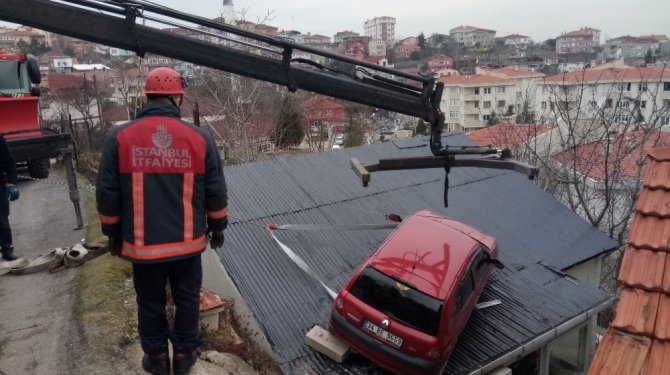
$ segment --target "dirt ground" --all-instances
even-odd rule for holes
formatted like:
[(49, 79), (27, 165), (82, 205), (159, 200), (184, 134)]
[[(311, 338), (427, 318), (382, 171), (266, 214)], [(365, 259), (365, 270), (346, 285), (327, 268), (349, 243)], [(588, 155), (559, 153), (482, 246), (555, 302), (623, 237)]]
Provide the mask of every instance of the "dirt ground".
[[(80, 360), (84, 349), (82, 345), (82, 328), (72, 314), (75, 268), (52, 274), (47, 272), (24, 275), (0, 275), (0, 369), (0, 373), (7, 375), (40, 374), (74, 374), (87, 373), (86, 362)], [(11, 203), (10, 221), (12, 225), (16, 255), (31, 259), (59, 247), (72, 246), (83, 239), (85, 231), (75, 230), (76, 222), (73, 206), (69, 199), (67, 186), (43, 181), (23, 180), (19, 184), (21, 196), (19, 200)], [(50, 181), (65, 182), (64, 170), (52, 166)]]
[[(134, 294), (129, 279), (116, 286), (116, 292), (113, 297), (98, 290), (100, 281), (117, 281), (120, 276), (108, 277), (110, 273), (123, 273), (123, 261), (105, 255), (78, 268), (66, 269), (56, 273), (45, 271), (33, 274), (0, 276), (0, 375), (47, 374), (145, 374), (140, 364), (142, 354), (136, 334), (134, 310)], [(11, 203), (10, 221), (12, 225), (16, 255), (29, 259), (48, 253), (57, 247), (68, 247), (83, 241), (87, 236), (87, 229), (75, 230), (76, 220), (62, 167), (52, 165), (51, 175), (47, 180), (37, 181), (23, 178), (19, 184), (21, 199)], [(280, 374), (274, 361), (258, 349), (248, 338), (241, 345), (239, 336), (231, 333), (233, 316), (228, 317), (221, 330), (207, 335), (205, 348), (237, 354), (256, 366), (262, 374)], [(199, 360), (191, 371), (195, 375), (239, 373), (240, 369), (229, 372), (224, 368)], [(89, 182), (80, 180), (81, 201), (84, 223), (88, 222), (86, 214), (91, 212), (93, 191), (85, 189)], [(117, 315), (124, 321), (115, 321), (111, 318)], [(96, 218), (92, 218), (92, 225), (98, 226)]]

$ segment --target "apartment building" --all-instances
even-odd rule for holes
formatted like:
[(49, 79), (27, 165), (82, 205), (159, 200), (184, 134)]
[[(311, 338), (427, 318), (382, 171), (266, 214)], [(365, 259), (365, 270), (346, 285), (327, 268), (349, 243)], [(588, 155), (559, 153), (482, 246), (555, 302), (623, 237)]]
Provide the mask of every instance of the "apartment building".
[(518, 47), (524, 49), (528, 47), (532, 43), (532, 39), (528, 36), (517, 34), (511, 34), (497, 39), (503, 42), (504, 46), (513, 46)]
[(450, 36), (452, 41), (463, 47), (481, 47), (483, 48), (491, 46), (495, 43), (495, 37), (496, 31), (487, 29), (484, 29), (467, 25), (457, 27), (450, 30)]
[(468, 131), (483, 128), (493, 117), (505, 115), (514, 110), (515, 80), (496, 77), (492, 75), (476, 74), (475, 75), (449, 76), (444, 76), (439, 79), (444, 85), (441, 105), (441, 109), (445, 115), (445, 125), (447, 131)]
[(573, 119), (578, 114), (583, 118), (606, 115), (606, 120), (611, 122), (613, 127), (631, 125), (653, 127), (670, 126), (670, 68), (619, 68), (597, 69), (591, 68), (548, 77), (539, 83), (541, 96), (541, 108), (548, 117), (566, 116), (570, 115)]
[(336, 44), (342, 44), (346, 38), (361, 35), (357, 33), (352, 31), (345, 30), (334, 34), (333, 38), (333, 42)]
[(395, 26), (396, 20), (392, 17), (385, 17), (376, 17), (370, 20), (366, 20), (364, 23), (364, 31), (365, 35), (373, 39), (380, 39), (384, 41), (387, 45), (393, 45), (395, 38)]
[(395, 59), (400, 60), (409, 59), (412, 53), (421, 51), (418, 45), (418, 41), (416, 37), (409, 37), (401, 40), (395, 45), (394, 50)]
[(597, 51), (594, 49), (600, 45), (600, 39), (601, 31), (590, 27), (586, 27), (573, 31), (564, 33), (556, 38), (556, 52), (560, 54), (592, 53)]
[(648, 37), (643, 37), (623, 36), (606, 41), (603, 53), (606, 58), (611, 58), (615, 59), (622, 58), (642, 58), (646, 55), (648, 51), (656, 51), (659, 47), (659, 42), (655, 39)]
[(386, 42), (384, 40), (380, 39), (371, 39), (368, 45), (368, 50), (370, 55), (373, 56), (386, 56), (387, 46)]

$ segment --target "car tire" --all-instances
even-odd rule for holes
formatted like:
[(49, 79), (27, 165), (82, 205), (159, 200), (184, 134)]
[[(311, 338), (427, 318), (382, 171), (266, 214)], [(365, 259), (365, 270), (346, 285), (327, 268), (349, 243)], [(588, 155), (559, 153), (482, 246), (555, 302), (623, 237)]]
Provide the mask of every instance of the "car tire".
[(35, 160), (28, 160), (27, 165), (30, 178), (43, 179), (49, 176), (50, 159), (37, 159)]

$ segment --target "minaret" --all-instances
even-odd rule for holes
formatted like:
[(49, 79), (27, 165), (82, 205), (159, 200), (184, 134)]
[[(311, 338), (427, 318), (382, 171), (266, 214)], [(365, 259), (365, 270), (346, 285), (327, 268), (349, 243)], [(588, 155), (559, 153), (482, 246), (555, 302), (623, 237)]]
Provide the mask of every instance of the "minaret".
[(234, 17), (233, 1), (231, 0), (223, 0), (223, 14), (224, 22), (227, 24), (236, 25), (236, 23)]

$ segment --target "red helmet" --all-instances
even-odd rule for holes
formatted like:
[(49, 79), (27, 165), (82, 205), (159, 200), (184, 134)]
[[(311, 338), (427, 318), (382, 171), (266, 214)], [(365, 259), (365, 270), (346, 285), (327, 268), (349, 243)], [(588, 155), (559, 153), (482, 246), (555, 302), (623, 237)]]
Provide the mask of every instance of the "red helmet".
[(146, 78), (145, 85), (145, 94), (171, 95), (172, 94), (184, 94), (184, 85), (182, 77), (179, 73), (172, 69), (164, 67), (159, 67), (149, 72)]

